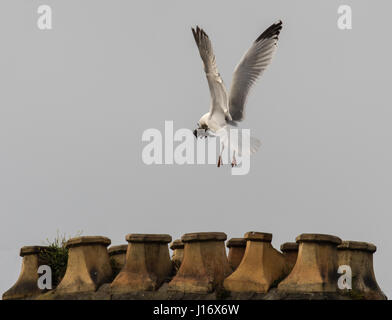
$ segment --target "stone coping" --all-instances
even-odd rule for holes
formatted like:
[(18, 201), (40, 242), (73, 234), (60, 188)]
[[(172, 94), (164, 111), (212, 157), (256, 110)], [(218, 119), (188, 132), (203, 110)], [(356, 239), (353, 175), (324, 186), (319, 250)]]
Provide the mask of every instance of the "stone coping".
[(44, 250), (46, 250), (49, 248), (46, 246), (25, 246), (20, 249), (20, 256), (23, 257), (27, 255), (36, 254), (37, 254)]
[(125, 238), (127, 242), (134, 243), (142, 243), (146, 242), (161, 243), (169, 243), (172, 241), (172, 237), (170, 235), (166, 234), (128, 234)]
[(372, 253), (376, 252), (377, 247), (374, 244), (365, 242), (355, 241), (342, 241), (342, 242), (338, 247), (339, 250), (357, 250), (368, 251)]
[(197, 232), (195, 233), (187, 233), (182, 236), (181, 239), (184, 242), (209, 241), (224, 241), (227, 239), (227, 235), (225, 233), (221, 232)]
[(127, 252), (128, 245), (126, 244), (122, 245), (117, 245), (109, 247), (108, 250), (109, 256), (110, 256), (118, 254), (122, 254)]
[(293, 251), (298, 251), (299, 245), (298, 243), (294, 242), (285, 242), (287, 243), (283, 243), (280, 247), (280, 249), (282, 252)]
[(267, 233), (251, 231), (252, 232), (249, 232), (245, 233), (244, 238), (247, 240), (256, 241), (271, 242), (272, 240), (272, 235), (271, 233)]
[(246, 247), (246, 239), (244, 238), (232, 238), (227, 241), (226, 245), (228, 248), (235, 247)]
[(66, 244), (66, 248), (85, 245), (103, 245), (107, 247), (111, 244), (111, 240), (109, 238), (101, 236), (82, 236), (80, 237), (72, 238), (67, 241)]
[(170, 245), (170, 248), (171, 250), (182, 249), (184, 248), (184, 243), (179, 239), (174, 240)]
[(315, 234), (305, 233), (296, 237), (296, 241), (297, 243), (304, 242), (320, 242), (336, 244), (337, 245), (341, 244), (342, 240), (338, 237), (332, 235), (322, 234)]

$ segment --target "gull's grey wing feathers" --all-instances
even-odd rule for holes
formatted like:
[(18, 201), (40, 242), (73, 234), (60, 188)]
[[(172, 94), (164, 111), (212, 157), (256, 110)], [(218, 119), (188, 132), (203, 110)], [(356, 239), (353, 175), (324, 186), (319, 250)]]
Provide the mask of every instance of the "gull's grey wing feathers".
[(197, 45), (199, 50), (200, 55), (204, 64), (204, 70), (206, 74), (212, 100), (210, 112), (210, 116), (211, 118), (215, 112), (223, 113), (230, 121), (231, 119), (228, 109), (228, 97), (226, 89), (222, 79), (218, 71), (216, 64), (215, 57), (210, 39), (203, 29), (196, 26), (196, 29), (192, 28), (192, 32)]
[(244, 116), (244, 109), (249, 91), (251, 87), (257, 79), (264, 71), (270, 63), (276, 48), (278, 37), (282, 28), (282, 21), (278, 21), (265, 30), (255, 41), (248, 51), (245, 54), (235, 69), (233, 76), (229, 98), (229, 111), (233, 121), (241, 121)]

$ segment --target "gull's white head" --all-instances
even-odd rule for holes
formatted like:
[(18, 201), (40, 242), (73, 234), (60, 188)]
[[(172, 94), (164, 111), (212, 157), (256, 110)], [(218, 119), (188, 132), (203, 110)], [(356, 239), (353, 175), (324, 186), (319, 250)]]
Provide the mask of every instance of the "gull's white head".
[(202, 134), (199, 133), (206, 133), (210, 128), (208, 127), (208, 123), (209, 113), (206, 113), (200, 118), (197, 124), (197, 128), (193, 131), (193, 133), (197, 139), (200, 136), (205, 136), (205, 134), (200, 135)]

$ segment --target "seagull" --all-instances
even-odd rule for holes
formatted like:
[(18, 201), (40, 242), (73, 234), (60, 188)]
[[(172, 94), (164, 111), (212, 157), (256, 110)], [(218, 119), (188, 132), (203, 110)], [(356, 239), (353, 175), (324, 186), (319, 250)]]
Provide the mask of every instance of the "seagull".
[[(276, 49), (279, 35), (282, 28), (282, 21), (280, 20), (266, 29), (253, 43), (234, 70), (232, 81), (229, 94), (217, 69), (215, 57), (210, 39), (203, 29), (198, 27), (192, 28), (192, 32), (204, 65), (204, 69), (207, 79), (211, 97), (210, 111), (203, 115), (197, 123), (197, 127), (193, 132), (196, 138), (201, 137), (213, 136), (223, 130), (227, 130), (231, 126), (237, 126), (237, 123), (243, 120), (244, 116), (244, 109), (249, 91), (252, 86), (270, 63)], [(252, 136), (251, 143), (251, 152), (255, 152), (260, 145), (260, 141)], [(225, 145), (222, 145), (218, 161), (218, 167), (222, 166), (222, 153)], [(232, 166), (237, 165), (234, 150), (233, 157)]]

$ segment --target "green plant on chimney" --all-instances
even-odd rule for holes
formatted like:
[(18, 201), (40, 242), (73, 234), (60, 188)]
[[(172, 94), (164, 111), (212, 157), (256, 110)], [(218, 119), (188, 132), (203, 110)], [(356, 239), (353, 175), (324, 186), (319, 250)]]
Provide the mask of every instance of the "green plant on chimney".
[[(68, 250), (66, 247), (66, 242), (72, 237), (66, 237), (66, 234), (62, 234), (57, 231), (56, 237), (52, 240), (46, 239), (46, 243), (47, 249), (40, 252), (40, 258), (51, 268), (52, 272), (52, 286), (55, 287), (59, 284), (64, 276), (66, 270), (68, 259)], [(75, 236), (79, 236), (83, 233), (79, 230)]]

